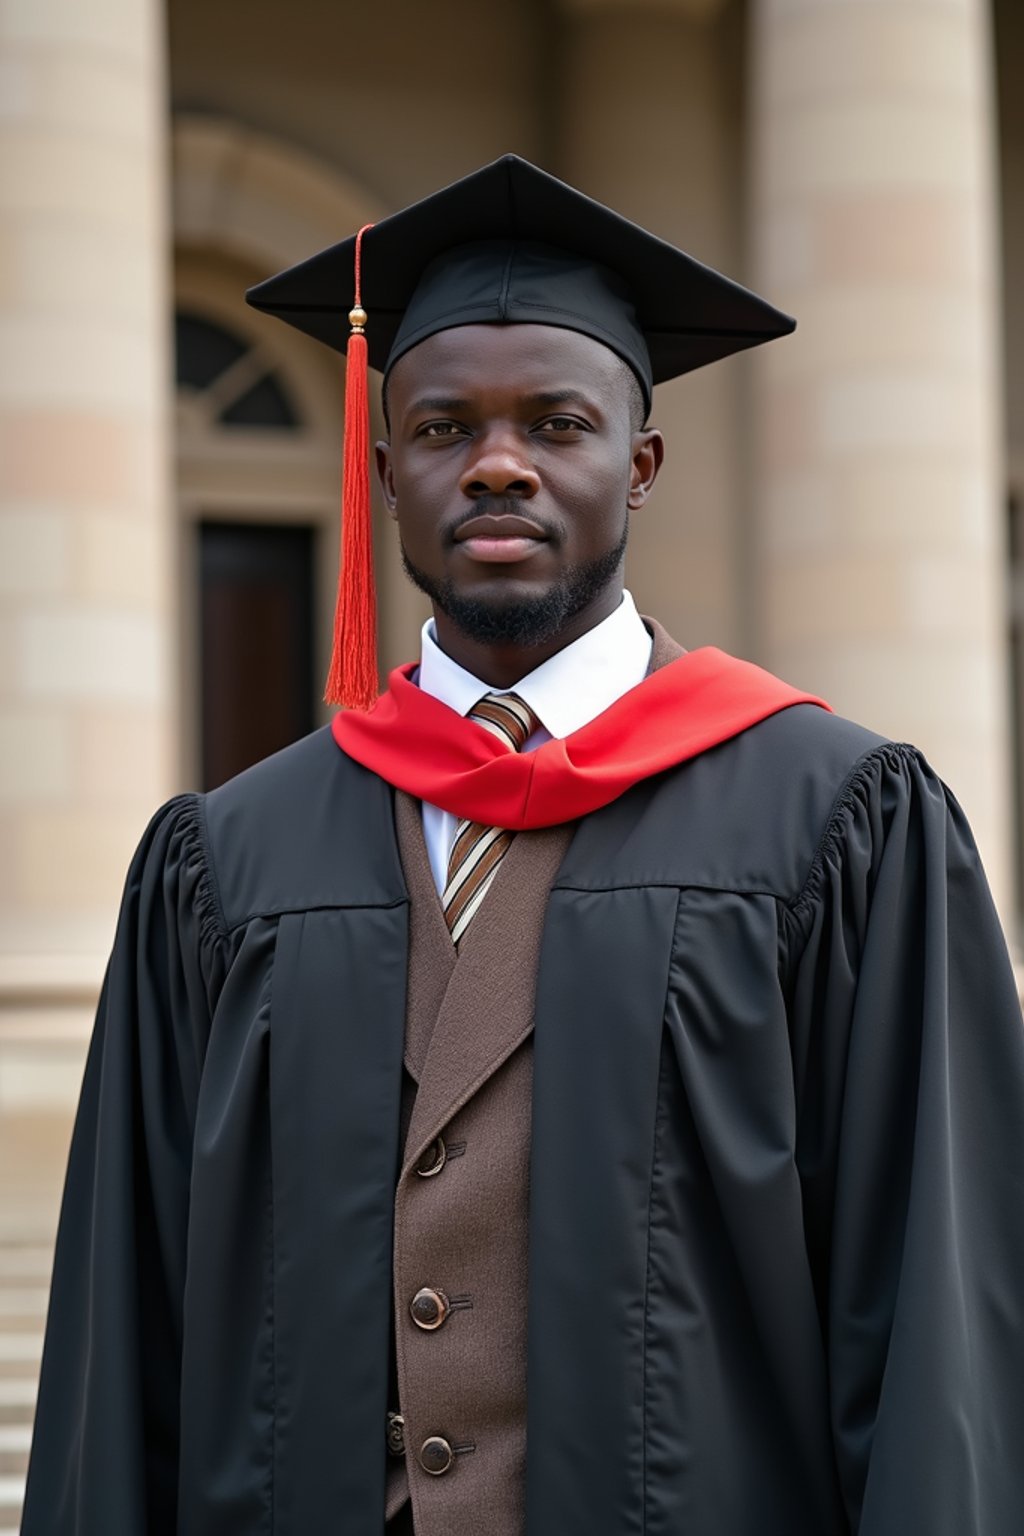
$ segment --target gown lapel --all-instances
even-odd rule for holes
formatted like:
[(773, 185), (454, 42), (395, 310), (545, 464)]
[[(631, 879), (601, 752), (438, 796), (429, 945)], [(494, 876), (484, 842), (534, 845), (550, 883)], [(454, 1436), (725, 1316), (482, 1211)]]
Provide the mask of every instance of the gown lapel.
[(431, 1040), (457, 961), (457, 954), (449, 932), (431, 870), (423, 832), (421, 802), (398, 790), (395, 797), (396, 829), (403, 870), (410, 897), (410, 936), (404, 1060), (406, 1069), (416, 1083), (420, 1081)]

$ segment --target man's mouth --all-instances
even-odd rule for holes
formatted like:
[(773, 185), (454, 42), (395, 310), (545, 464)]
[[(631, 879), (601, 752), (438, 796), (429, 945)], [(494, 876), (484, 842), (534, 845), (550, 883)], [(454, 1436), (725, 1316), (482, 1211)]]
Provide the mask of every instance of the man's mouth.
[(470, 559), (486, 563), (516, 563), (528, 558), (548, 542), (548, 535), (537, 523), (517, 515), (481, 515), (462, 524), (454, 534), (454, 541)]

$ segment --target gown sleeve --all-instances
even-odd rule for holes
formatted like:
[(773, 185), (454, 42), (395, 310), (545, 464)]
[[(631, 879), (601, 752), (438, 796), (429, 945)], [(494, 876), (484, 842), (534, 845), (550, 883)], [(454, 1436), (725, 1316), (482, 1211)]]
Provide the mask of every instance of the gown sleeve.
[(787, 914), (784, 939), (798, 1099), (797, 1159), (804, 1193), (806, 1233), (827, 1351), (833, 1443), (847, 1516), (853, 1536), (1020, 1536), (1024, 1499), (1024, 1028), (1007, 951), (969, 828), (954, 799), (913, 749), (887, 745), (863, 760), (837, 804), (804, 891)]
[(22, 1531), (23, 1536), (161, 1536), (175, 1532), (181, 1339), (191, 1147), (198, 1086), (221, 944), (216, 901), (203, 853), (198, 799), (183, 796), (155, 816), (131, 865), (99, 1006), (72, 1141), (57, 1243)]

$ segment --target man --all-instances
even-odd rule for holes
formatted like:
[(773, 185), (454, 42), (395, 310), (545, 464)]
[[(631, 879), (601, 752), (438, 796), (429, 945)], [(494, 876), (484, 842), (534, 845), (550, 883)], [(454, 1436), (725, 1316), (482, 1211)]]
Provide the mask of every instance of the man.
[(754, 668), (707, 649), (685, 654), (622, 590), (625, 535), (652, 490), (664, 448), (646, 421), (652, 382), (792, 328), (776, 311), (512, 156), (254, 291), (253, 300), (341, 347), (344, 311), (384, 372), (389, 434), (376, 459), (411, 577), (433, 601), (419, 666), (398, 669), (384, 695), (206, 797), (182, 796), (156, 815), (131, 870), (75, 1131), (58, 1249), (24, 1533), (159, 1532), (456, 1536), (1010, 1536), (1021, 1528), (1024, 1041), (1011, 972), (968, 829), (955, 803), (913, 749), (877, 738)]

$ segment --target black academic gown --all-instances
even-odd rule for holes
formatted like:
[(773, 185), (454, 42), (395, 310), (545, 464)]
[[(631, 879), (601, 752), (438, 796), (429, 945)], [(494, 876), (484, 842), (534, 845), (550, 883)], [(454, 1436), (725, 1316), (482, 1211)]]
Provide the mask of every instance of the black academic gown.
[[(634, 789), (580, 823), (550, 897), (537, 989), (530, 1223), (527, 1536), (1021, 1536), (1024, 1501), (1024, 1034), (1005, 948), (963, 814), (916, 753), (801, 705)], [(74, 1134), (48, 1326), (23, 1536), (382, 1536), (393, 1204), (397, 1172), (408, 912), (388, 786), (346, 758), (323, 730), (208, 796), (176, 799), (153, 820), (131, 869)]]

